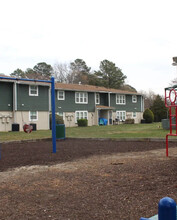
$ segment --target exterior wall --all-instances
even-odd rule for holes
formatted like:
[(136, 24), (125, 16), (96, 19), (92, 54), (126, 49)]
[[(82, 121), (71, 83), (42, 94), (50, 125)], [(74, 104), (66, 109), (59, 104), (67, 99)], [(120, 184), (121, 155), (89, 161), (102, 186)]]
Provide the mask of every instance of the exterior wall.
[[(126, 112), (126, 119), (130, 118), (133, 119), (134, 119), (135, 123), (140, 123), (142, 118), (143, 118), (143, 112), (136, 112), (136, 118), (133, 118), (132, 114), (134, 113), (132, 112)], [(113, 112), (113, 120), (117, 119), (116, 118), (116, 112)]]
[(111, 94), (110, 99), (110, 105), (116, 109), (113, 111), (119, 111), (117, 110), (122, 111), (133, 112), (137, 111), (135, 112), (140, 112), (142, 111), (141, 96), (139, 95), (137, 95), (137, 102), (135, 103), (132, 102), (132, 95), (126, 95), (126, 104), (116, 104), (116, 94)]
[(49, 87), (47, 86), (38, 86), (38, 96), (29, 96), (29, 85), (23, 84), (17, 84), (17, 110), (20, 111), (49, 111)]
[(55, 93), (55, 100), (56, 112), (68, 112), (83, 111), (87, 110), (89, 112), (94, 112), (95, 110), (95, 93), (93, 92), (88, 92), (88, 103), (86, 104), (79, 104), (75, 103), (75, 91), (65, 91), (65, 100), (58, 100), (57, 97), (57, 90)]
[(16, 112), (16, 123), (20, 124), (20, 131), (23, 131), (23, 127), (24, 123), (28, 124), (32, 123), (36, 124), (37, 128), (37, 130), (48, 130), (49, 128), (49, 112), (39, 111), (38, 112), (38, 120), (36, 121), (30, 121), (29, 118), (29, 112), (27, 111), (23, 111), (25, 112)]
[(23, 127), (24, 123), (30, 124), (31, 123), (35, 123), (37, 127), (37, 130), (45, 130), (49, 129), (49, 112), (38, 112), (38, 120), (36, 121), (30, 121), (29, 118), (29, 113), (28, 111), (22, 112), (15, 112), (16, 120), (14, 120), (14, 117), (12, 112), (5, 111), (1, 111), (0, 114), (0, 131), (12, 131), (12, 125), (14, 122), (19, 124), (20, 130), (21, 131), (23, 131)]
[(100, 105), (108, 106), (108, 93), (100, 93)]
[(4, 82), (0, 82), (0, 111), (12, 111), (13, 109), (13, 83)]
[[(11, 131), (12, 127), (11, 124), (15, 122), (20, 124), (20, 130), (23, 130), (23, 121), (28, 124), (33, 122), (29, 121), (29, 111), (38, 111), (38, 120), (34, 121), (37, 125), (37, 130), (44, 129), (49, 129), (49, 117), (50, 105), (49, 86), (45, 85), (38, 85), (38, 96), (29, 96), (29, 85), (17, 82), (0, 82), (0, 131)], [(75, 91), (65, 91), (65, 100), (58, 100), (57, 89), (55, 92), (55, 99), (56, 113), (63, 114), (64, 121), (66, 127), (70, 127), (77, 126), (77, 123), (75, 123), (75, 111), (88, 111), (88, 126), (98, 125), (98, 117), (103, 117), (107, 119), (109, 124), (109, 110), (102, 109), (99, 116), (99, 110), (96, 109), (95, 98), (96, 92), (88, 92), (88, 103), (84, 104), (80, 103), (79, 104), (75, 103)], [(116, 94), (112, 93), (100, 92), (100, 106), (109, 106), (115, 108), (112, 110), (112, 120), (115, 120), (116, 116), (116, 111), (126, 111), (126, 118), (133, 118), (132, 112), (136, 112), (135, 123), (140, 123), (143, 116), (144, 106), (143, 102), (143, 98), (141, 95), (137, 95), (137, 102), (135, 103), (132, 102), (132, 95), (126, 94), (126, 104), (116, 104)], [(15, 100), (18, 104), (16, 106)]]
[[(66, 112), (63, 117), (65, 125), (65, 127), (74, 127), (78, 126), (76, 122), (75, 124), (75, 112)], [(88, 112), (88, 126), (96, 125), (98, 124), (97, 122), (97, 118), (95, 112)]]
[(13, 115), (11, 111), (0, 111), (0, 131), (10, 131), (12, 130), (12, 126), (11, 126), (13, 122)]

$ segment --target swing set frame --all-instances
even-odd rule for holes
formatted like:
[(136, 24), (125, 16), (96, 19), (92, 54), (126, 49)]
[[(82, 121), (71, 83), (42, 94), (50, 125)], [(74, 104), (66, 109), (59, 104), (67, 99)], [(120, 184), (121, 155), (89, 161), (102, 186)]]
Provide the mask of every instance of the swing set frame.
[(56, 153), (56, 130), (55, 113), (55, 78), (53, 77), (51, 77), (51, 80), (40, 80), (32, 79), (18, 78), (4, 77), (0, 77), (0, 79), (18, 81), (24, 81), (37, 82), (50, 83), (51, 85), (51, 99), (52, 115), (52, 139), (53, 153)]

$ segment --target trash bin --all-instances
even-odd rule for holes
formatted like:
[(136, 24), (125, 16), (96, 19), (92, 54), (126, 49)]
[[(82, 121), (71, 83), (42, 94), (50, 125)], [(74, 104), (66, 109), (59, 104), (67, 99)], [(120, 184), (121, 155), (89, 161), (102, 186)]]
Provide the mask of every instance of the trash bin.
[(99, 118), (99, 125), (107, 125), (108, 121), (107, 119), (103, 118)]
[(65, 139), (65, 125), (63, 124), (56, 124), (56, 139)]
[(19, 131), (19, 124), (17, 123), (13, 123), (12, 126), (12, 131)]
[(147, 123), (146, 122), (146, 120), (145, 119), (141, 119), (141, 124)]
[(37, 129), (37, 125), (34, 123), (29, 124), (33, 127), (32, 130), (32, 131), (36, 131)]
[[(163, 119), (161, 120), (162, 124), (162, 128), (166, 130), (169, 130), (170, 128), (170, 120), (168, 119)], [(172, 129), (176, 129), (176, 125), (175, 127), (176, 122), (176, 118), (172, 118), (172, 124), (174, 124), (172, 127)]]

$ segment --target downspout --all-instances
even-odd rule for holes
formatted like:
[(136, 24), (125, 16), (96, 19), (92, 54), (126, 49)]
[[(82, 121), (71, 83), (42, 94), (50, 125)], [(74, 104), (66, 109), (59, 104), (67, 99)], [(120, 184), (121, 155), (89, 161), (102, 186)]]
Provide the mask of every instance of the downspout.
[[(110, 116), (109, 118), (110, 114), (110, 111), (112, 110), (108, 110), (108, 117), (107, 115), (108, 121), (108, 125), (110, 125), (110, 120), (109, 122)], [(108, 92), (108, 105), (110, 108), (110, 92)]]
[(50, 121), (51, 107), (51, 86), (49, 86), (48, 93), (48, 98), (49, 96), (48, 102), (49, 106), (48, 111), (48, 125), (50, 130)]
[[(99, 125), (98, 113), (98, 109), (96, 107), (96, 92), (94, 92), (94, 97), (95, 109), (95, 113), (96, 117), (95, 115), (96, 119), (96, 125)], [(94, 123), (95, 125), (95, 121), (94, 119)]]
[(16, 123), (17, 121), (16, 115), (17, 107), (17, 82), (15, 81), (13, 85), (13, 122)]
[(110, 108), (110, 92), (108, 92), (108, 105)]
[(145, 97), (141, 96), (141, 111), (144, 112), (144, 98)]
[(144, 105), (144, 98), (145, 97), (141, 96), (141, 112), (142, 114), (141, 119), (143, 119)]

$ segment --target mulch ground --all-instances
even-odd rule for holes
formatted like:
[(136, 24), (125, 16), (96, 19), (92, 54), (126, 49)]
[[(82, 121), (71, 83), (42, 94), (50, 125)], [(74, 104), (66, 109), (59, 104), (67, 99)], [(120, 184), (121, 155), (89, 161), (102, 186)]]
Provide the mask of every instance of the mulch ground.
[(169, 157), (165, 158), (165, 142), (146, 142), (142, 141), (136, 142), (122, 142), (111, 140), (73, 139), (68, 139), (57, 142), (57, 154), (52, 153), (52, 143), (48, 140), (41, 141), (21, 142), (1, 143), (1, 149), (0, 172), (0, 220), (14, 219), (23, 220), (29, 219), (76, 220), (137, 220), (141, 217), (151, 217), (157, 213), (158, 203), (161, 198), (168, 196), (177, 201), (177, 143), (170, 141)]

